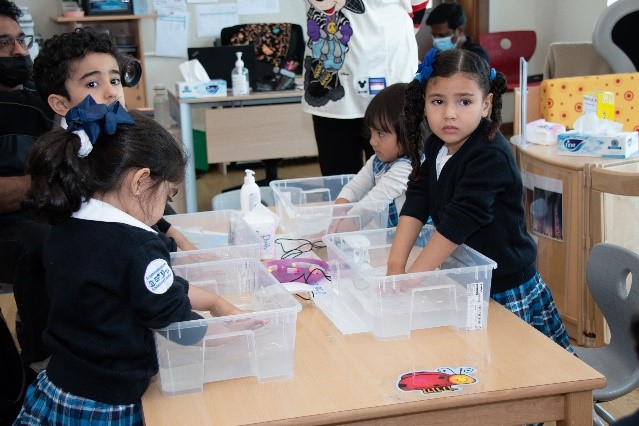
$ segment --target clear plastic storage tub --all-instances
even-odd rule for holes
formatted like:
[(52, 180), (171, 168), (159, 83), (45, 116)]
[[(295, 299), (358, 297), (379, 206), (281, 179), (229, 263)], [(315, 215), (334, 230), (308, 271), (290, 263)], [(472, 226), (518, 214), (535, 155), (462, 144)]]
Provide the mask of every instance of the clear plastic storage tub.
[(182, 233), (190, 241), (200, 250), (171, 252), (172, 266), (210, 261), (222, 259), (245, 258), (260, 258), (260, 238), (238, 212), (231, 210), (221, 210), (205, 212), (164, 216), (168, 222)]
[(386, 228), (388, 221), (388, 203), (375, 201), (335, 205), (335, 201), (341, 190), (355, 175), (338, 175), (297, 179), (277, 180), (270, 182), (270, 186), (273, 190), (277, 214), (281, 217), (280, 228), (281, 234), (318, 241), (328, 232), (342, 232), (366, 229), (373, 229)]
[[(201, 391), (204, 383), (255, 375), (259, 381), (265, 381), (292, 378), (294, 370), (294, 355), (297, 313), (301, 310), (301, 306), (289, 292), (266, 269), (258, 259), (236, 259), (173, 267), (175, 273), (189, 280), (190, 284), (215, 292), (241, 309), (253, 311), (245, 314), (213, 318), (208, 312), (200, 312), (204, 319), (175, 323), (154, 333), (159, 365), (160, 386), (164, 393), (170, 395)], [(198, 341), (191, 344), (177, 343), (173, 340), (188, 339), (188, 335), (196, 335)]]
[[(315, 297), (315, 302), (329, 317), (343, 333), (362, 332), (372, 332), (377, 339), (409, 338), (411, 330), (442, 326), (453, 326), (459, 329), (469, 330), (482, 328), (486, 326), (492, 274), (492, 270), (497, 266), (495, 262), (467, 246), (461, 245), (436, 271), (390, 276), (386, 276), (387, 262), (396, 228), (384, 229), (325, 235), (323, 239), (327, 248), (332, 281), (326, 293)], [(434, 227), (426, 225), (421, 231), (409, 258), (408, 265), (412, 263), (434, 231)]]

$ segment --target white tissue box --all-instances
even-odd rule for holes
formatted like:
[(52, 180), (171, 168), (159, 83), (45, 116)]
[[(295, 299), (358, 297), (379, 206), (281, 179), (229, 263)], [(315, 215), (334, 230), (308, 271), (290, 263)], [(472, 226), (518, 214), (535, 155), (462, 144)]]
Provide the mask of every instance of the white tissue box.
[(638, 132), (619, 132), (615, 134), (605, 135), (601, 135), (581, 133), (577, 131), (570, 131), (558, 134), (558, 154), (563, 155), (588, 156), (611, 158), (625, 158), (633, 155), (639, 152), (639, 136)]
[(225, 80), (219, 79), (214, 79), (207, 82), (176, 82), (176, 91), (179, 98), (194, 98), (217, 97), (227, 96), (227, 84)]
[(528, 142), (543, 145), (550, 145), (557, 142), (559, 133), (567, 132), (565, 126), (559, 123), (548, 122), (543, 119), (540, 119), (526, 124), (526, 138)]

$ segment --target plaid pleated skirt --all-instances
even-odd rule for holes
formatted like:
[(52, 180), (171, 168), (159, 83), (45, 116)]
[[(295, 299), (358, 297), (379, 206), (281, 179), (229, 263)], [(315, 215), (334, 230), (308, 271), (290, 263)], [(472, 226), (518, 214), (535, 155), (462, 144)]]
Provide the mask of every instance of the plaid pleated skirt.
[(103, 403), (80, 397), (64, 392), (50, 381), (46, 375), (46, 371), (42, 371), (28, 389), (25, 398), (22, 408), (13, 425), (92, 425), (114, 426), (119, 425), (142, 425), (141, 402), (128, 405), (114, 405)]
[(550, 290), (541, 277), (538, 272), (531, 279), (518, 287), (499, 293), (492, 295), (492, 298), (499, 303), (573, 354), (575, 353), (571, 346), (567, 332), (559, 314)]

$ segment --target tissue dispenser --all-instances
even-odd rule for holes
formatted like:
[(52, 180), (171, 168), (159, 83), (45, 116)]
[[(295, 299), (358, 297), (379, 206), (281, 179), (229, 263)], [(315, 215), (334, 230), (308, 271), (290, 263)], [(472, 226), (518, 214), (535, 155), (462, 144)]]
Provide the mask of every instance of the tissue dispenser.
[(583, 133), (574, 130), (558, 134), (558, 155), (588, 156), (610, 158), (625, 158), (634, 155), (639, 151), (638, 142), (638, 132), (620, 132), (613, 134), (606, 134), (600, 135)]
[(176, 82), (176, 91), (179, 98), (195, 98), (218, 97), (222, 97), (227, 96), (227, 82), (222, 79), (214, 79), (207, 82)]

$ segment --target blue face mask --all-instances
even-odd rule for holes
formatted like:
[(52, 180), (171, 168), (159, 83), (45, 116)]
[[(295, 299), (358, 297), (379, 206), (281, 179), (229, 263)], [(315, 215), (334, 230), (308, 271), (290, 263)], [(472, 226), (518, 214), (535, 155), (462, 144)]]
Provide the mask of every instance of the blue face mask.
[(453, 49), (457, 46), (452, 41), (452, 35), (447, 37), (435, 38), (433, 39), (433, 43), (434, 47), (440, 51), (444, 51)]

